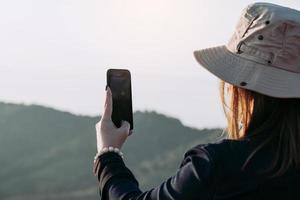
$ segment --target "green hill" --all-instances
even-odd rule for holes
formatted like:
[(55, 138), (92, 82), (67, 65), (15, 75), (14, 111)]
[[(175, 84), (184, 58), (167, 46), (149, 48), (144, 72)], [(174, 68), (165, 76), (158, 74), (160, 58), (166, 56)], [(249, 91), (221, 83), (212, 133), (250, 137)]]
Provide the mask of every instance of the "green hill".
[[(96, 178), (92, 174), (92, 163), (96, 150), (96, 146), (94, 125), (100, 119), (96, 117), (79, 116), (40, 106), (28, 106), (4, 103), (0, 103), (0, 157), (1, 161), (0, 180), (0, 200), (29, 200), (72, 199), (81, 200), (97, 199), (98, 195)], [(154, 112), (134, 112), (134, 119), (135, 127), (134, 134), (130, 136), (123, 147), (126, 163), (136, 176), (140, 183), (141, 189), (145, 190), (155, 186), (168, 177), (174, 174), (180, 163), (186, 150), (199, 143), (213, 142), (221, 134), (221, 129), (206, 129), (200, 130), (184, 126), (179, 120)]]

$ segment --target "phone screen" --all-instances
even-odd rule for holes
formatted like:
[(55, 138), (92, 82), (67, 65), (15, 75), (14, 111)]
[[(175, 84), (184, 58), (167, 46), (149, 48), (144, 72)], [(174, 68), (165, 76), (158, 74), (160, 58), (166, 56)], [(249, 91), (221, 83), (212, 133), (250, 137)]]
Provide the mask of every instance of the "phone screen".
[(121, 121), (124, 120), (128, 121), (130, 124), (130, 129), (133, 129), (133, 121), (132, 104), (131, 83), (131, 76), (129, 71), (125, 69), (109, 69), (107, 72), (107, 84), (110, 88), (112, 92), (113, 103), (112, 120), (116, 126), (116, 127), (120, 127), (121, 125)]

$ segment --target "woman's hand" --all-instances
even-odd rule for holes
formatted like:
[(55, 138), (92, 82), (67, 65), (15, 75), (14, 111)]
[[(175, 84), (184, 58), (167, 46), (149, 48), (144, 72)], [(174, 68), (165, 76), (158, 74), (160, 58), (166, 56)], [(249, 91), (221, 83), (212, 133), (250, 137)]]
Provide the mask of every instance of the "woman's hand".
[(130, 126), (129, 122), (125, 121), (122, 121), (122, 124), (120, 128), (117, 128), (112, 121), (111, 117), (112, 113), (113, 106), (112, 105), (112, 95), (111, 91), (109, 87), (107, 87), (106, 93), (106, 97), (104, 109), (104, 112), (102, 116), (100, 121), (96, 124), (97, 148), (98, 152), (104, 147), (112, 146), (121, 149), (121, 148), (125, 141), (128, 136), (132, 134), (132, 131), (130, 130)]

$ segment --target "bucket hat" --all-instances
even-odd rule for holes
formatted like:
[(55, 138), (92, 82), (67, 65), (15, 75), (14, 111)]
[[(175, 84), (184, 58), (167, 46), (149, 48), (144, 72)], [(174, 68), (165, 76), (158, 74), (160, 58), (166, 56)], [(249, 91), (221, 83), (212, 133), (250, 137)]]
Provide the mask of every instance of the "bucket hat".
[(226, 82), (230, 83), (239, 87), (255, 91), (270, 96), (282, 98), (300, 98), (300, 11), (293, 9), (269, 3), (255, 3), (248, 6), (243, 10), (233, 35), (226, 45), (208, 48), (194, 51), (194, 55), (196, 59), (202, 66), (215, 75)]

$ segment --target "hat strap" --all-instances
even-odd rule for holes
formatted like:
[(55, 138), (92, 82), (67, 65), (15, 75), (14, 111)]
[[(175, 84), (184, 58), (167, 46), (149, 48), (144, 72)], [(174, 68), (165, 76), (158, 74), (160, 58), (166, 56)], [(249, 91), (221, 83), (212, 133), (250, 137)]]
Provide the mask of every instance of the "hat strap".
[(255, 59), (256, 61), (265, 63), (269, 64), (273, 63), (274, 55), (272, 52), (268, 52), (262, 51), (259, 49), (254, 47), (248, 46), (246, 45), (244, 41), (241, 41), (238, 45), (238, 52), (241, 53), (246, 53), (244, 54), (249, 55)]

